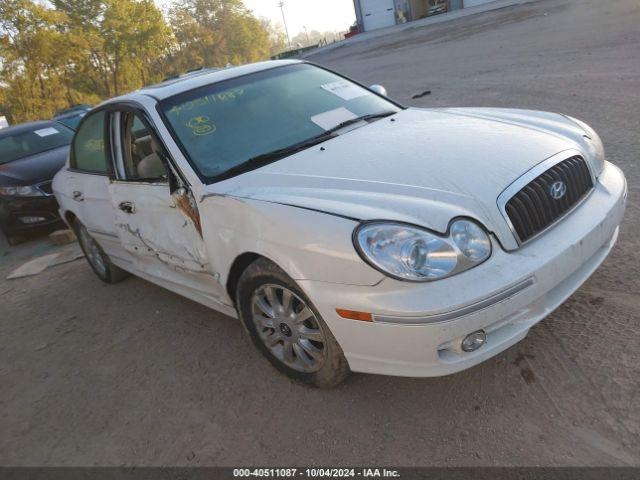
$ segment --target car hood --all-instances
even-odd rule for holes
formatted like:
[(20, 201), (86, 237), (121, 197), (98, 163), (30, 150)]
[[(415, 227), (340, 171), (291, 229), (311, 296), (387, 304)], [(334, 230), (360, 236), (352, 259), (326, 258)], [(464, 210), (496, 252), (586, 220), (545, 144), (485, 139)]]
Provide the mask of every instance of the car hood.
[(506, 248), (517, 248), (515, 240), (497, 206), (497, 198), (503, 190), (532, 167), (557, 153), (571, 149), (588, 151), (583, 130), (571, 120), (559, 114), (507, 109), (407, 109), (393, 116), (356, 129), (322, 144), (245, 174), (207, 187), (204, 193), (228, 195), (278, 203), (327, 212), (360, 220), (385, 219), (412, 223), (440, 232), (446, 232), (451, 219), (461, 215), (475, 218), (498, 237)]
[(9, 186), (32, 185), (52, 179), (55, 174), (64, 166), (69, 150), (69, 146), (64, 146), (0, 165), (0, 186)]

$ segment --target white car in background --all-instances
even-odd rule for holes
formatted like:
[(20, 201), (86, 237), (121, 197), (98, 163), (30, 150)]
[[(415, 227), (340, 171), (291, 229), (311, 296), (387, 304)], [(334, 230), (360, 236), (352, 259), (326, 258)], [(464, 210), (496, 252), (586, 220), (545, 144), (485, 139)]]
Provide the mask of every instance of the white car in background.
[(297, 379), (323, 388), (338, 384), (351, 371), (408, 376), (438, 376), (458, 372), (494, 356), (525, 337), (529, 329), (566, 300), (599, 266), (615, 243), (625, 207), (627, 187), (622, 171), (605, 160), (600, 137), (586, 124), (561, 114), (506, 109), (407, 109), (387, 98), (381, 86), (369, 89), (321, 67), (298, 61), (277, 61), (226, 69), (195, 72), (106, 102), (89, 112), (78, 128), (67, 166), (56, 176), (53, 186), (63, 217), (76, 232), (92, 268), (103, 281), (114, 283), (130, 272), (242, 321), (254, 343), (277, 368)]

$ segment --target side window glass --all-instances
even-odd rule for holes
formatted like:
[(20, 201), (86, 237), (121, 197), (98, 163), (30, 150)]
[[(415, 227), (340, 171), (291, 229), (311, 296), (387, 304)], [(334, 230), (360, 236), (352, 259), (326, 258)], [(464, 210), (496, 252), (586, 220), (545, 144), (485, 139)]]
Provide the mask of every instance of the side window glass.
[(137, 115), (132, 113), (123, 113), (122, 118), (122, 146), (124, 167), (127, 180), (148, 181), (157, 181), (166, 180), (168, 177), (166, 168), (162, 160), (162, 154), (161, 145), (155, 135)]
[(106, 112), (98, 112), (89, 116), (80, 127), (76, 134), (73, 145), (73, 167), (84, 171), (96, 173), (107, 173), (111, 170), (105, 145), (105, 120)]

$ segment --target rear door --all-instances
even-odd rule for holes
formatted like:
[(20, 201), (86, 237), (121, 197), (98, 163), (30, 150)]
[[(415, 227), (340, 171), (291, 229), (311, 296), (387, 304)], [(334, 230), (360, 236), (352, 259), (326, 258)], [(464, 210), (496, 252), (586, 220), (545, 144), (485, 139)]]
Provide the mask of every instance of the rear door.
[(109, 112), (102, 110), (89, 114), (81, 124), (74, 138), (70, 153), (70, 165), (68, 170), (65, 174), (65, 181), (61, 183), (59, 193), (64, 197), (63, 202), (67, 211), (71, 211), (82, 223), (110, 257), (127, 261), (127, 256), (121, 247), (118, 235), (114, 226), (114, 216), (109, 189), (113, 166), (108, 145), (108, 124)]
[(218, 298), (221, 292), (220, 285), (210, 272), (208, 257), (201, 231), (199, 214), (188, 187), (175, 185), (177, 172), (143, 111), (123, 107), (113, 113), (111, 130), (115, 164), (116, 177), (109, 187), (114, 217), (114, 225), (123, 247), (133, 258), (134, 264), (137, 269), (159, 280), (188, 288), (198, 293)]
[(365, 31), (369, 31), (391, 26), (395, 25), (395, 21), (394, 0), (362, 0), (361, 4)]

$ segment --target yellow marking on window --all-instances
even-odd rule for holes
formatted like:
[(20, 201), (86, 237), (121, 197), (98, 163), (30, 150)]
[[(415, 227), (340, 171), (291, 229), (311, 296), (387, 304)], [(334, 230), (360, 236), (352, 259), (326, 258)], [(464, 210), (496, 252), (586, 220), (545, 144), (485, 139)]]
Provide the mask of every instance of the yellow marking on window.
[(216, 131), (217, 127), (211, 121), (210, 117), (201, 115), (201, 116), (192, 117), (186, 125), (192, 130), (193, 134), (198, 136), (207, 135), (212, 133)]

